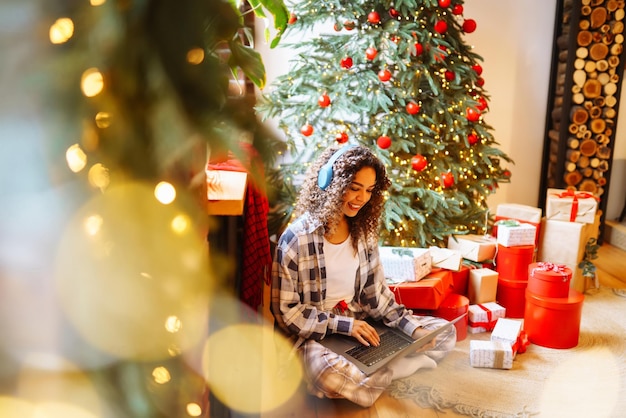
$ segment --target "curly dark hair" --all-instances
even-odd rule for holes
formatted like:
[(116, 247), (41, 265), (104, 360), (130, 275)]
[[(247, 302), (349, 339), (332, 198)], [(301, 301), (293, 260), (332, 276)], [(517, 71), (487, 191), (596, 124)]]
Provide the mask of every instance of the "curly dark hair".
[(333, 176), (330, 185), (323, 191), (318, 185), (318, 174), (321, 168), (339, 148), (334, 146), (326, 149), (308, 169), (302, 184), (296, 205), (294, 215), (299, 216), (308, 212), (312, 219), (319, 221), (325, 228), (325, 233), (330, 234), (334, 233), (343, 214), (342, 209), (342, 199), (347, 189), (352, 183), (357, 172), (366, 166), (374, 169), (376, 173), (376, 183), (369, 201), (358, 212), (356, 216), (347, 218), (353, 247), (356, 252), (359, 239), (364, 238), (368, 244), (377, 244), (380, 222), (384, 208), (384, 193), (391, 184), (383, 164), (368, 148), (358, 145), (349, 149), (333, 163)]

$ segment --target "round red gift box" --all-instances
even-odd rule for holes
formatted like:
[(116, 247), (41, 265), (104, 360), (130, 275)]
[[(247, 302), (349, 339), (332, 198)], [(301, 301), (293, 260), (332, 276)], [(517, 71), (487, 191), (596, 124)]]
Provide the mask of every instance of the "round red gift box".
[(544, 347), (564, 349), (574, 347), (578, 345), (584, 295), (574, 289), (570, 289), (567, 298), (547, 298), (533, 294), (530, 290), (526, 290), (526, 302), (524, 320), (524, 328), (531, 343)]
[(499, 276), (497, 287), (497, 303), (506, 309), (506, 317), (511, 318), (523, 318), (525, 309), (525, 294), (528, 283), (528, 280), (510, 280), (500, 277)]
[(570, 286), (570, 282), (572, 275), (571, 269), (566, 266), (559, 265), (559, 266), (549, 263), (540, 262), (538, 263), (533, 263), (528, 266), (528, 290), (535, 295), (550, 298), (563, 298), (568, 297)]
[[(441, 303), (438, 309), (434, 311), (434, 316), (449, 320), (455, 319), (458, 316), (468, 312), (469, 308), (469, 299), (465, 296), (452, 293), (447, 296)], [(467, 315), (454, 324), (456, 328), (457, 342), (465, 339), (467, 335), (468, 319)]]
[(533, 262), (535, 246), (533, 245), (527, 245), (507, 247), (498, 244), (498, 247), (495, 259), (496, 263), (496, 270), (499, 274), (499, 278), (504, 278), (512, 280), (527, 280), (528, 276), (528, 266)]

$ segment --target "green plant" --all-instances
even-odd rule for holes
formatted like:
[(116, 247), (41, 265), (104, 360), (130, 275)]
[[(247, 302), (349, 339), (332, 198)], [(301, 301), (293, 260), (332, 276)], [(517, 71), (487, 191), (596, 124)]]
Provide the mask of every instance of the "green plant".
[(577, 266), (582, 269), (583, 276), (592, 278), (595, 277), (596, 271), (596, 265), (591, 261), (599, 258), (597, 253), (600, 246), (599, 245), (596, 238), (590, 238), (585, 246), (585, 250), (583, 258)]

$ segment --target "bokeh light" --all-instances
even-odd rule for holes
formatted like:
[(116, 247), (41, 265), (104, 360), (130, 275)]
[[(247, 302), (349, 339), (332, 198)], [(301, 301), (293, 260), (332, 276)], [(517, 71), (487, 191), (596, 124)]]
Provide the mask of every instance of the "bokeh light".
[(208, 318), (208, 302), (211, 280), (209, 274), (207, 245), (193, 227), (175, 234), (170, 227), (172, 219), (184, 211), (180, 207), (160, 204), (154, 197), (152, 188), (142, 183), (134, 182), (110, 187), (102, 194), (89, 201), (77, 211), (64, 230), (58, 248), (55, 273), (55, 282), (61, 305), (68, 319), (87, 342), (103, 352), (120, 358), (140, 360), (157, 360), (170, 356), (172, 345), (183, 351), (201, 343), (206, 334)]
[(153, 369), (152, 375), (155, 382), (155, 383), (160, 384), (164, 384), (170, 381), (171, 379), (171, 375), (169, 371), (166, 367), (160, 366)]
[(93, 187), (103, 190), (109, 186), (110, 180), (109, 171), (104, 165), (100, 163), (95, 163), (90, 169), (88, 173), (88, 178), (89, 184)]
[(34, 413), (35, 409), (33, 405), (29, 402), (15, 397), (5, 396), (0, 396), (0, 417), (10, 417), (29, 418), (34, 417)]
[(101, 111), (96, 114), (95, 119), (96, 126), (101, 129), (105, 129), (109, 127), (111, 123), (111, 115), (109, 112), (105, 112)]
[(32, 352), (25, 356), (17, 380), (15, 393), (22, 398), (31, 401), (36, 409), (34, 417), (59, 418), (89, 418), (103, 415), (104, 404), (90, 376), (76, 365), (53, 353), (39, 352)]
[(164, 204), (170, 204), (175, 200), (176, 196), (176, 190), (172, 184), (162, 181), (164, 182), (159, 182), (155, 188), (154, 194), (158, 201)]
[(173, 218), (171, 223), (171, 227), (173, 232), (180, 234), (185, 233), (188, 229), (191, 223), (191, 221), (187, 215), (183, 214), (180, 214)]
[(201, 63), (204, 59), (204, 50), (201, 48), (194, 48), (190, 50), (189, 50), (187, 54), (187, 61), (191, 64), (197, 65)]
[(73, 21), (69, 18), (59, 18), (52, 24), (49, 31), (49, 35), (50, 41), (54, 44), (61, 44), (66, 42), (73, 36), (74, 30), (74, 25)]
[(271, 325), (243, 324), (233, 324), (213, 333), (207, 340), (203, 356), (203, 365), (207, 381), (214, 395), (230, 408), (246, 413), (258, 413), (275, 409), (291, 398), (301, 383), (302, 375), (302, 367), (299, 356), (290, 354), (292, 350), (292, 344), (284, 338), (276, 333)]
[(74, 144), (67, 149), (66, 154), (66, 159), (68, 166), (70, 170), (76, 173), (84, 169), (87, 163), (87, 157), (85, 153), (78, 144)]
[(200, 405), (196, 403), (188, 403), (186, 407), (187, 414), (192, 417), (197, 417), (201, 415), (202, 413), (202, 409)]
[(542, 395), (541, 408), (542, 416), (551, 417), (612, 417), (620, 392), (620, 381), (619, 368), (616, 358), (607, 347), (592, 347), (591, 349), (579, 352), (567, 360), (560, 363), (546, 381)]
[(96, 68), (90, 68), (84, 72), (81, 78), (81, 89), (83, 93), (86, 97), (93, 97), (101, 93), (104, 87), (104, 78), (101, 72)]

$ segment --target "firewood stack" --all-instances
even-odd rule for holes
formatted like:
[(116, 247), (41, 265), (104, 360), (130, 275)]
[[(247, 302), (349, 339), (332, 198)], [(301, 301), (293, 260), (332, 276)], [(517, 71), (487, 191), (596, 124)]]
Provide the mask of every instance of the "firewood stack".
[(609, 176), (621, 83), (621, 75), (623, 71), (622, 57), (624, 37), (625, 0), (584, 0), (580, 1), (564, 0), (562, 10), (561, 28), (557, 28), (556, 47), (558, 51), (558, 61), (554, 68), (555, 72), (551, 120), (547, 134), (550, 145), (549, 160), (547, 166), (547, 187), (566, 188), (593, 193), (597, 196), (602, 196)]

